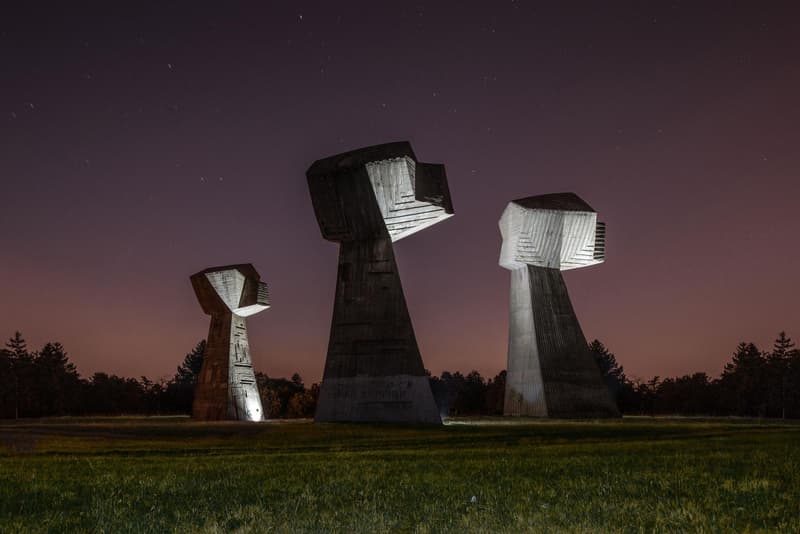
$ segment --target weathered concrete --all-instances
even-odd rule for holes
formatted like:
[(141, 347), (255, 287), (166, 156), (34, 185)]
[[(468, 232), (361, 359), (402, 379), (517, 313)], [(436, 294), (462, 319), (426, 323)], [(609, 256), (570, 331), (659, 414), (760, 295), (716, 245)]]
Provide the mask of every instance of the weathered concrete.
[(244, 264), (211, 268), (192, 275), (191, 281), (198, 299), (205, 313), (212, 317), (201, 371), (195, 391), (193, 406), (193, 417), (202, 420), (233, 420), (260, 421), (265, 418), (252, 366), (246, 327), (244, 318), (269, 308), (268, 288), (252, 265)]
[(506, 415), (520, 415), (546, 417), (618, 417), (619, 413), (592, 357), (574, 311), (560, 271), (593, 265), (605, 261), (605, 224), (597, 222), (595, 210), (571, 192), (516, 200), (509, 203), (500, 220), (500, 228), (503, 239), (499, 264), (511, 270), (511, 289), (508, 360), (504, 411)]
[(409, 143), (401, 142), (365, 148), (317, 161), (308, 169), (307, 176), (313, 204), (323, 237), (340, 244), (338, 276), (329, 346), (315, 419), (319, 422), (336, 421), (375, 421), (441, 423), (424, 368), (409, 315), (393, 251), (392, 243), (451, 216), (453, 212), (443, 166), (417, 162)]

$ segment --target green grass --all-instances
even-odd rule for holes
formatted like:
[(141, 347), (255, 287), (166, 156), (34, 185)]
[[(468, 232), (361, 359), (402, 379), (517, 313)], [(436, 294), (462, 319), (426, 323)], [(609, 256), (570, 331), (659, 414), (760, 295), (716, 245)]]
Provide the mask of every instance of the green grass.
[(308, 422), (202, 424), (183, 418), (73, 418), (0, 424), (0, 532), (233, 532), (786, 532), (800, 532), (800, 424), (763, 423), (758, 421), (630, 418), (607, 422), (528, 421), (497, 419), (461, 420), (440, 428), (369, 425), (314, 425)]

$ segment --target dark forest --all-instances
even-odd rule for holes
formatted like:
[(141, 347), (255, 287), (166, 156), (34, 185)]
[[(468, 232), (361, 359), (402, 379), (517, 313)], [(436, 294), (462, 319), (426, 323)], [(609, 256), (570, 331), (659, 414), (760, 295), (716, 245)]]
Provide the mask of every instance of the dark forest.
[[(130, 378), (98, 372), (89, 377), (80, 376), (63, 346), (57, 342), (46, 343), (40, 350), (30, 350), (22, 334), (16, 331), (0, 352), (0, 418), (26, 418), (77, 415), (132, 415), (190, 414), (195, 382), (202, 364), (205, 341), (200, 341), (183, 359), (172, 378), (153, 381), (146, 377)], [(597, 339), (590, 344), (590, 349), (599, 368), (622, 413), (632, 415), (734, 416), (781, 418), (800, 418), (800, 351), (784, 332), (780, 332), (771, 350), (762, 350), (752, 343), (740, 342), (718, 378), (699, 372), (689, 375), (664, 378), (656, 376), (646, 381), (629, 379), (615, 355)], [(445, 371), (439, 376), (430, 376), (431, 388), (441, 413), (448, 416), (502, 415), (506, 371), (488, 379), (476, 371), (466, 373)], [(298, 373), (289, 378), (274, 378), (257, 372), (258, 385), (264, 407), (270, 418), (313, 418), (319, 389), (318, 383), (306, 386)]]

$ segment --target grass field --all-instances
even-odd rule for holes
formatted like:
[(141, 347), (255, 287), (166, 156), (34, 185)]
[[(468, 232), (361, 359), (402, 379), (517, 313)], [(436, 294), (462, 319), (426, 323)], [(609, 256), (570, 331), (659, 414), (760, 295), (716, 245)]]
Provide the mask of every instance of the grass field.
[(97, 532), (472, 532), (800, 532), (800, 424), (763, 423), (756, 421), (628, 418), (611, 422), (528, 421), (496, 419), (458, 420), (440, 428), (369, 425), (314, 425), (309, 422), (203, 424), (183, 418), (101, 418), (0, 422), (0, 532), (92, 531)]

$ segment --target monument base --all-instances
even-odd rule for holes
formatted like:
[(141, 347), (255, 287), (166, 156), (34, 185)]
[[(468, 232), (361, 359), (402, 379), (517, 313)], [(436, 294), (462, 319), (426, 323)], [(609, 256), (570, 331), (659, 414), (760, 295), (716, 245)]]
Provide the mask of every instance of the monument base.
[(315, 422), (383, 422), (441, 424), (441, 419), (433, 397), (427, 376), (397, 375), (380, 377), (360, 376), (325, 379), (321, 386)]
[(619, 417), (619, 413), (593, 359), (575, 314), (560, 270), (529, 265), (511, 271), (511, 309), (508, 363), (504, 409), (504, 415), (565, 418), (596, 418)]
[(195, 390), (193, 406), (193, 418), (200, 420), (225, 420), (258, 421), (264, 420), (264, 414), (250, 356), (245, 319), (235, 314), (225, 314), (212, 317), (203, 363)]

